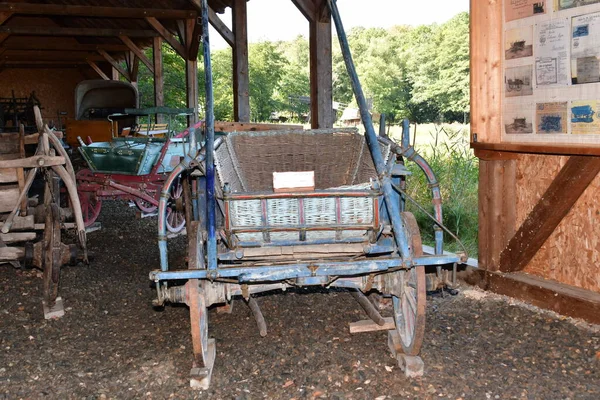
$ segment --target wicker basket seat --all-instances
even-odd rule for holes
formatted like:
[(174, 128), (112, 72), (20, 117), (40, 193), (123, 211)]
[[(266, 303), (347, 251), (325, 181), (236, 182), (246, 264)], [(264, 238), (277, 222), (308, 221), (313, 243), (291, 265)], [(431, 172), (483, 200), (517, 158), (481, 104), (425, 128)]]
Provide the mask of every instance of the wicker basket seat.
[[(228, 200), (229, 225), (226, 229), (231, 231), (239, 242), (248, 243), (280, 242), (345, 241), (351, 239), (366, 240), (367, 230), (340, 229), (340, 225), (370, 225), (379, 219), (374, 217), (377, 212), (370, 181), (378, 176), (363, 136), (354, 129), (249, 132), (229, 133), (215, 153), (218, 182), (223, 187), (226, 183), (232, 199)], [(273, 172), (315, 171), (315, 189), (319, 191), (364, 190), (364, 196), (344, 198), (327, 197), (248, 199), (234, 199), (236, 194), (273, 193)], [(271, 232), (234, 232), (238, 230), (268, 228)], [(385, 160), (390, 156), (390, 147), (381, 145)], [(298, 231), (276, 231), (284, 227), (298, 227)], [(317, 226), (321, 230), (310, 230)]]

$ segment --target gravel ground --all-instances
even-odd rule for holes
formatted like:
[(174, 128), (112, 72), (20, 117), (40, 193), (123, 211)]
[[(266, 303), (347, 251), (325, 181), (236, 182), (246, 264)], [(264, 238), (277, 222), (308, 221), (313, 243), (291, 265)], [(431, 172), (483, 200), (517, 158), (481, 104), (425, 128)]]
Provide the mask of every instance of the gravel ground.
[[(426, 337), (421, 355), (425, 363), (425, 375), (418, 379), (406, 379), (387, 350), (387, 334), (383, 332), (349, 335), (348, 323), (366, 318), (356, 302), (346, 292), (295, 291), (258, 297), (269, 328), (268, 337), (260, 338), (249, 309), (239, 300), (230, 314), (209, 313), (210, 336), (217, 339), (217, 355), (211, 388), (205, 392), (190, 390), (188, 376), (191, 364), (191, 346), (187, 308), (183, 306), (154, 310), (150, 304), (154, 296), (147, 273), (158, 266), (154, 219), (136, 220), (134, 210), (119, 202), (105, 203), (100, 218), (104, 229), (88, 235), (89, 248), (96, 256), (90, 266), (63, 268), (61, 294), (65, 301), (66, 314), (61, 320), (43, 320), (41, 304), (41, 272), (16, 270), (7, 265), (0, 267), (0, 399), (146, 399), (260, 399), (445, 399), (600, 399), (600, 328), (564, 318), (465, 286), (459, 295), (451, 297), (428, 297)], [(177, 238), (172, 253), (180, 260), (184, 258), (185, 238)]]

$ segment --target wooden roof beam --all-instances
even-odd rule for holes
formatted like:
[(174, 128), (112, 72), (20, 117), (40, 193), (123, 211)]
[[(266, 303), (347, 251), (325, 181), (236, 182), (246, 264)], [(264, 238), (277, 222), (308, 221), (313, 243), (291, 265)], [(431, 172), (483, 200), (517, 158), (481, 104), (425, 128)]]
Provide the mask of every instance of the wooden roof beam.
[(122, 67), (118, 62), (105, 51), (99, 48), (98, 53), (103, 56), (105, 60), (109, 62), (119, 73), (129, 81), (131, 81), (131, 79), (129, 73), (124, 69)]
[(155, 30), (182, 58), (187, 59), (187, 52), (185, 48), (156, 18), (152, 17), (147, 17), (146, 20)]
[[(43, 50), (19, 49), (3, 47), (0, 47), (0, 50), (6, 50), (5, 57), (12, 60), (21, 59), (31, 60), (38, 59), (57, 59), (57, 53), (53, 50)], [(92, 59), (103, 60), (96, 52), (66, 52), (59, 58), (66, 61), (75, 60), (84, 60), (88, 58)]]
[(47, 36), (96, 36), (100, 37), (119, 36), (123, 35), (130, 37), (153, 37), (157, 35), (156, 31), (150, 30), (122, 29), (96, 28), (73, 28), (55, 27), (33, 26), (20, 26), (14, 27), (0, 26), (0, 34), (4, 33), (18, 35)]
[(5, 42), (3, 46), (4, 48), (16, 50), (62, 50), (72, 52), (95, 52), (99, 49), (103, 49), (106, 51), (128, 51), (129, 49), (125, 44), (90, 44), (68, 43), (52, 38), (55, 40), (45, 40), (39, 37), (14, 36), (13, 38), (26, 39), (29, 40), (16, 42), (14, 44), (12, 40)]
[(72, 16), (122, 18), (139, 18), (152, 17), (164, 19), (178, 19), (195, 18), (197, 14), (196, 10), (162, 9), (122, 7), (90, 6), (61, 4), (17, 3), (2, 3), (0, 6), (0, 12), (8, 12), (17, 14), (38, 15), (49, 15)]
[(129, 49), (131, 51), (143, 62), (151, 73), (154, 73), (154, 68), (152, 63), (141, 49), (127, 36), (122, 35), (118, 37), (123, 41), (123, 42)]
[(7, 33), (0, 32), (0, 46), (10, 35), (11, 34)]
[(13, 13), (11, 12), (6, 12), (0, 11), (0, 25), (1, 25), (12, 16)]
[(87, 62), (90, 66), (102, 79), (106, 80), (110, 80), (110, 79), (102, 70), (96, 63), (90, 60), (87, 60)]

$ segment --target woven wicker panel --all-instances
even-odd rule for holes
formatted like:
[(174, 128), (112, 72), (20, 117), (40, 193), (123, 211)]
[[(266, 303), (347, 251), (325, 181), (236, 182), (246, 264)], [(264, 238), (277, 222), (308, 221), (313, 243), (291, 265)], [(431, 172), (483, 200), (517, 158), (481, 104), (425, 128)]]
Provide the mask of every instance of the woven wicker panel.
[(260, 200), (239, 200), (230, 202), (230, 209), (231, 223), (233, 227), (256, 227), (262, 225), (262, 209)]
[(363, 198), (341, 198), (341, 224), (369, 224), (373, 222), (373, 198), (367, 197)]
[[(360, 158), (360, 162), (357, 167), (357, 171), (355, 175), (353, 180), (348, 184), (357, 184), (367, 182), (372, 178), (376, 177), (377, 175), (368, 146), (365, 145), (363, 148), (362, 155)], [(380, 143), (380, 147), (384, 160), (386, 164), (389, 159), (391, 151), (390, 147), (386, 145)]]
[(238, 161), (231, 142), (231, 138), (226, 136), (223, 143), (215, 152), (215, 162), (217, 174), (222, 187), (224, 183), (228, 183), (232, 191), (239, 192), (245, 191), (245, 185), (242, 179)]
[[(241, 179), (227, 171), (220, 172), (221, 182), (228, 182), (227, 179), (233, 179), (230, 183), (233, 191), (267, 191), (272, 190), (272, 172), (309, 171), (315, 171), (315, 183), (316, 189), (325, 189), (360, 182), (366, 182), (376, 175), (370, 155), (366, 157), (360, 155), (366, 150), (363, 136), (349, 133), (329, 134), (281, 133), (280, 134), (255, 136), (249, 135), (235, 135), (230, 137), (233, 148), (231, 152), (235, 157), (239, 166), (237, 170), (242, 175)], [(221, 169), (235, 169), (235, 161), (228, 160), (221, 163)], [(353, 172), (359, 175), (362, 181), (351, 182)], [(217, 154), (218, 159), (228, 155)], [(246, 187), (242, 190), (242, 181)], [(222, 152), (230, 152), (225, 148)]]
[(336, 205), (335, 198), (306, 198), (304, 201), (304, 216), (306, 225), (312, 226), (313, 225), (331, 225), (336, 223)]
[(269, 226), (294, 226), (299, 224), (299, 199), (269, 199), (267, 202), (267, 222)]
[(263, 234), (259, 232), (255, 233), (240, 233), (236, 234), (237, 237), (239, 241), (246, 242), (264, 242), (263, 238)]

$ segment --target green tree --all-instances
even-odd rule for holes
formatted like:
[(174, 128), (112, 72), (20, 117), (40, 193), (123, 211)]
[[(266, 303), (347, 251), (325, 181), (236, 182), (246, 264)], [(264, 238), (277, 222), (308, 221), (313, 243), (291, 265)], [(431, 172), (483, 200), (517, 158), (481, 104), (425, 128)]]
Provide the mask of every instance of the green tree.
[(281, 109), (281, 103), (275, 99), (274, 94), (278, 92), (281, 86), (281, 81), (287, 61), (274, 43), (266, 41), (249, 45), (249, 82), (251, 117), (252, 121), (265, 121), (269, 119), (272, 112)]

